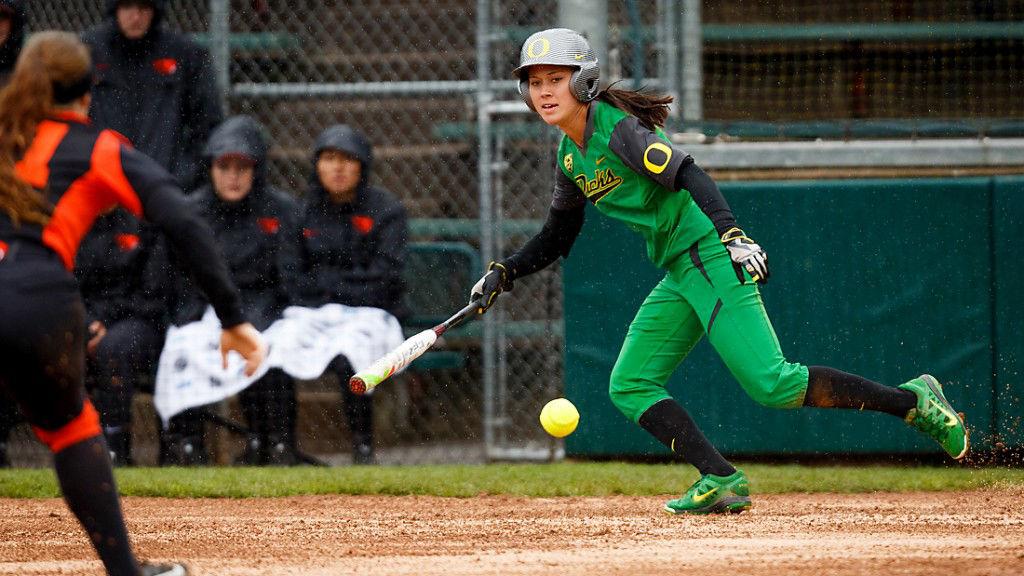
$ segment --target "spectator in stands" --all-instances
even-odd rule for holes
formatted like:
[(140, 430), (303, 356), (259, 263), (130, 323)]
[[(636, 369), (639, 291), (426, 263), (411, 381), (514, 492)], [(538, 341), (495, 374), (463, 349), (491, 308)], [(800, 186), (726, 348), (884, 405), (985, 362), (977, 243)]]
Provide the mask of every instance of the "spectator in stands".
[[(302, 228), (300, 287), (304, 304), (312, 306), (334, 303), (350, 306), (369, 306), (387, 310), (401, 320), (406, 316), (402, 303), (404, 291), (403, 272), (408, 232), (404, 207), (390, 192), (369, 183), (373, 160), (371, 145), (363, 134), (347, 125), (334, 125), (323, 131), (316, 140), (313, 155), (314, 167), (300, 224)], [(345, 398), (345, 410), (352, 437), (354, 463), (368, 464), (374, 461), (372, 396), (352, 394), (347, 383), (353, 371), (345, 357), (337, 357), (327, 369), (338, 375)]]
[[(24, 38), (25, 10), (23, 0), (0, 0), (0, 89), (6, 84), (20, 53)], [(0, 396), (0, 468), (10, 466), (7, 451), (7, 444), (11, 430), (19, 419), (16, 408), (15, 403), (9, 399)]]
[[(267, 145), (261, 125), (249, 116), (233, 116), (213, 132), (203, 154), (204, 163), (209, 166), (209, 179), (190, 198), (212, 228), (226, 258), (234, 281), (241, 291), (244, 310), (259, 330), (263, 330), (281, 317), (283, 310), (293, 302), (298, 247), (297, 206), (293, 196), (269, 185), (266, 173)], [(280, 369), (273, 368), (241, 393), (240, 400), (252, 434), (248, 440), (243, 464), (297, 465), (294, 434), (296, 414), (294, 381)], [(190, 455), (199, 464), (206, 459), (202, 438), (201, 408), (188, 411), (171, 419), (168, 444), (172, 455)], [(200, 320), (207, 305), (201, 294), (186, 284), (178, 292), (173, 319), (177, 325)]]
[(166, 312), (164, 267), (158, 265), (164, 261), (152, 253), (157, 243), (157, 233), (119, 207), (98, 218), (89, 233), (83, 238), (76, 261), (76, 275), (86, 309), (88, 380), (114, 465), (131, 465), (131, 403), (135, 390), (152, 391), (152, 380), (166, 327)]
[(191, 191), (201, 178), (198, 157), (211, 131), (224, 118), (208, 51), (183, 35), (166, 30), (161, 24), (165, 13), (165, 0), (106, 0), (107, 19), (84, 34), (83, 38), (90, 48), (94, 64), (96, 81), (90, 115), (99, 128), (112, 128), (128, 137), (136, 148), (153, 158), (170, 171), (184, 190)]

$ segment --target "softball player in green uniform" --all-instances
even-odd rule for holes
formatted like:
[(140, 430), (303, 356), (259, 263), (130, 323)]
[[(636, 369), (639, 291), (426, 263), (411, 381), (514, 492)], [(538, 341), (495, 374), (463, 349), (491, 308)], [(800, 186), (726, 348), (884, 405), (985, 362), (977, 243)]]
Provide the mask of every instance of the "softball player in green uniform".
[(570, 29), (550, 29), (533, 34), (523, 45), (517, 74), (521, 96), (543, 121), (565, 132), (558, 149), (553, 200), (543, 229), (507, 259), (489, 264), (488, 271), (473, 287), (471, 297), (481, 299), (483, 312), (518, 279), (567, 256), (582, 226), (585, 201), (591, 201), (600, 212), (621, 221), (644, 238), (649, 259), (667, 273), (643, 303), (630, 326), (610, 379), (610, 399), (624, 414), (698, 469), (702, 477), (679, 498), (668, 501), (665, 507), (671, 513), (740, 512), (750, 507), (747, 477), (725, 460), (704, 436), (685, 409), (664, 388), (672, 372), (704, 335), (751, 398), (768, 407), (793, 408), (804, 406), (865, 409), (893, 414), (932, 437), (956, 460), (966, 456), (969, 438), (961, 417), (944, 397), (940, 383), (926, 374), (893, 388), (831, 368), (790, 362), (784, 357), (756, 286), (769, 279), (766, 253), (737, 226), (734, 216), (714, 182), (694, 162), (692, 157), (672, 145), (662, 130), (671, 98), (612, 88), (599, 90), (597, 57), (584, 38)]

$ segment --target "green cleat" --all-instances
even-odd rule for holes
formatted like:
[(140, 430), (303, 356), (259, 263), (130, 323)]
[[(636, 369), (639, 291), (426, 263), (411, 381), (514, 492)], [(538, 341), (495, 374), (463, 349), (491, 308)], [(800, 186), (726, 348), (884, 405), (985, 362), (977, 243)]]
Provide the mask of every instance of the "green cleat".
[(908, 424), (926, 434), (938, 442), (952, 458), (959, 460), (967, 454), (969, 447), (968, 432), (962, 418), (944, 396), (941, 384), (932, 376), (925, 374), (897, 387), (912, 392), (917, 396), (917, 406), (909, 411), (905, 419)]
[(750, 508), (751, 504), (748, 481), (745, 475), (740, 469), (729, 476), (717, 476), (709, 474), (703, 476), (691, 486), (681, 498), (668, 501), (665, 506), (665, 511), (672, 514), (700, 514), (723, 513), (739, 513)]

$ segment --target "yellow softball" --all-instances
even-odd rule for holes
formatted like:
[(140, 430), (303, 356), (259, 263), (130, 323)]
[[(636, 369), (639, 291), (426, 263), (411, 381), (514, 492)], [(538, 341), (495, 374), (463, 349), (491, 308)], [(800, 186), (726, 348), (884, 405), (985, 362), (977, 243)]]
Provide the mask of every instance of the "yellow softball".
[(568, 400), (564, 398), (557, 398), (547, 403), (541, 411), (539, 419), (542, 426), (549, 434), (560, 439), (572, 433), (576, 428), (578, 424), (580, 416), (576, 407)]

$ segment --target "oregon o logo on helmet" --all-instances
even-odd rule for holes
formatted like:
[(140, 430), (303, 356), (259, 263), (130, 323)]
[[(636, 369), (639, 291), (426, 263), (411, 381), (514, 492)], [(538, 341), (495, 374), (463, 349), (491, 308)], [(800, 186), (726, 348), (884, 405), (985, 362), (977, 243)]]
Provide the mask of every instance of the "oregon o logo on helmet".
[[(538, 58), (547, 54), (550, 50), (550, 42), (545, 38), (541, 37), (536, 39), (527, 46), (527, 56), (531, 58)], [(539, 51), (537, 48), (539, 43)]]
[[(671, 159), (672, 151), (669, 146), (661, 142), (654, 142), (646, 148), (643, 158), (645, 167), (653, 174), (659, 174), (663, 172)], [(665, 157), (660, 162), (656, 160), (652, 160), (651, 155), (651, 151), (660, 151)]]

